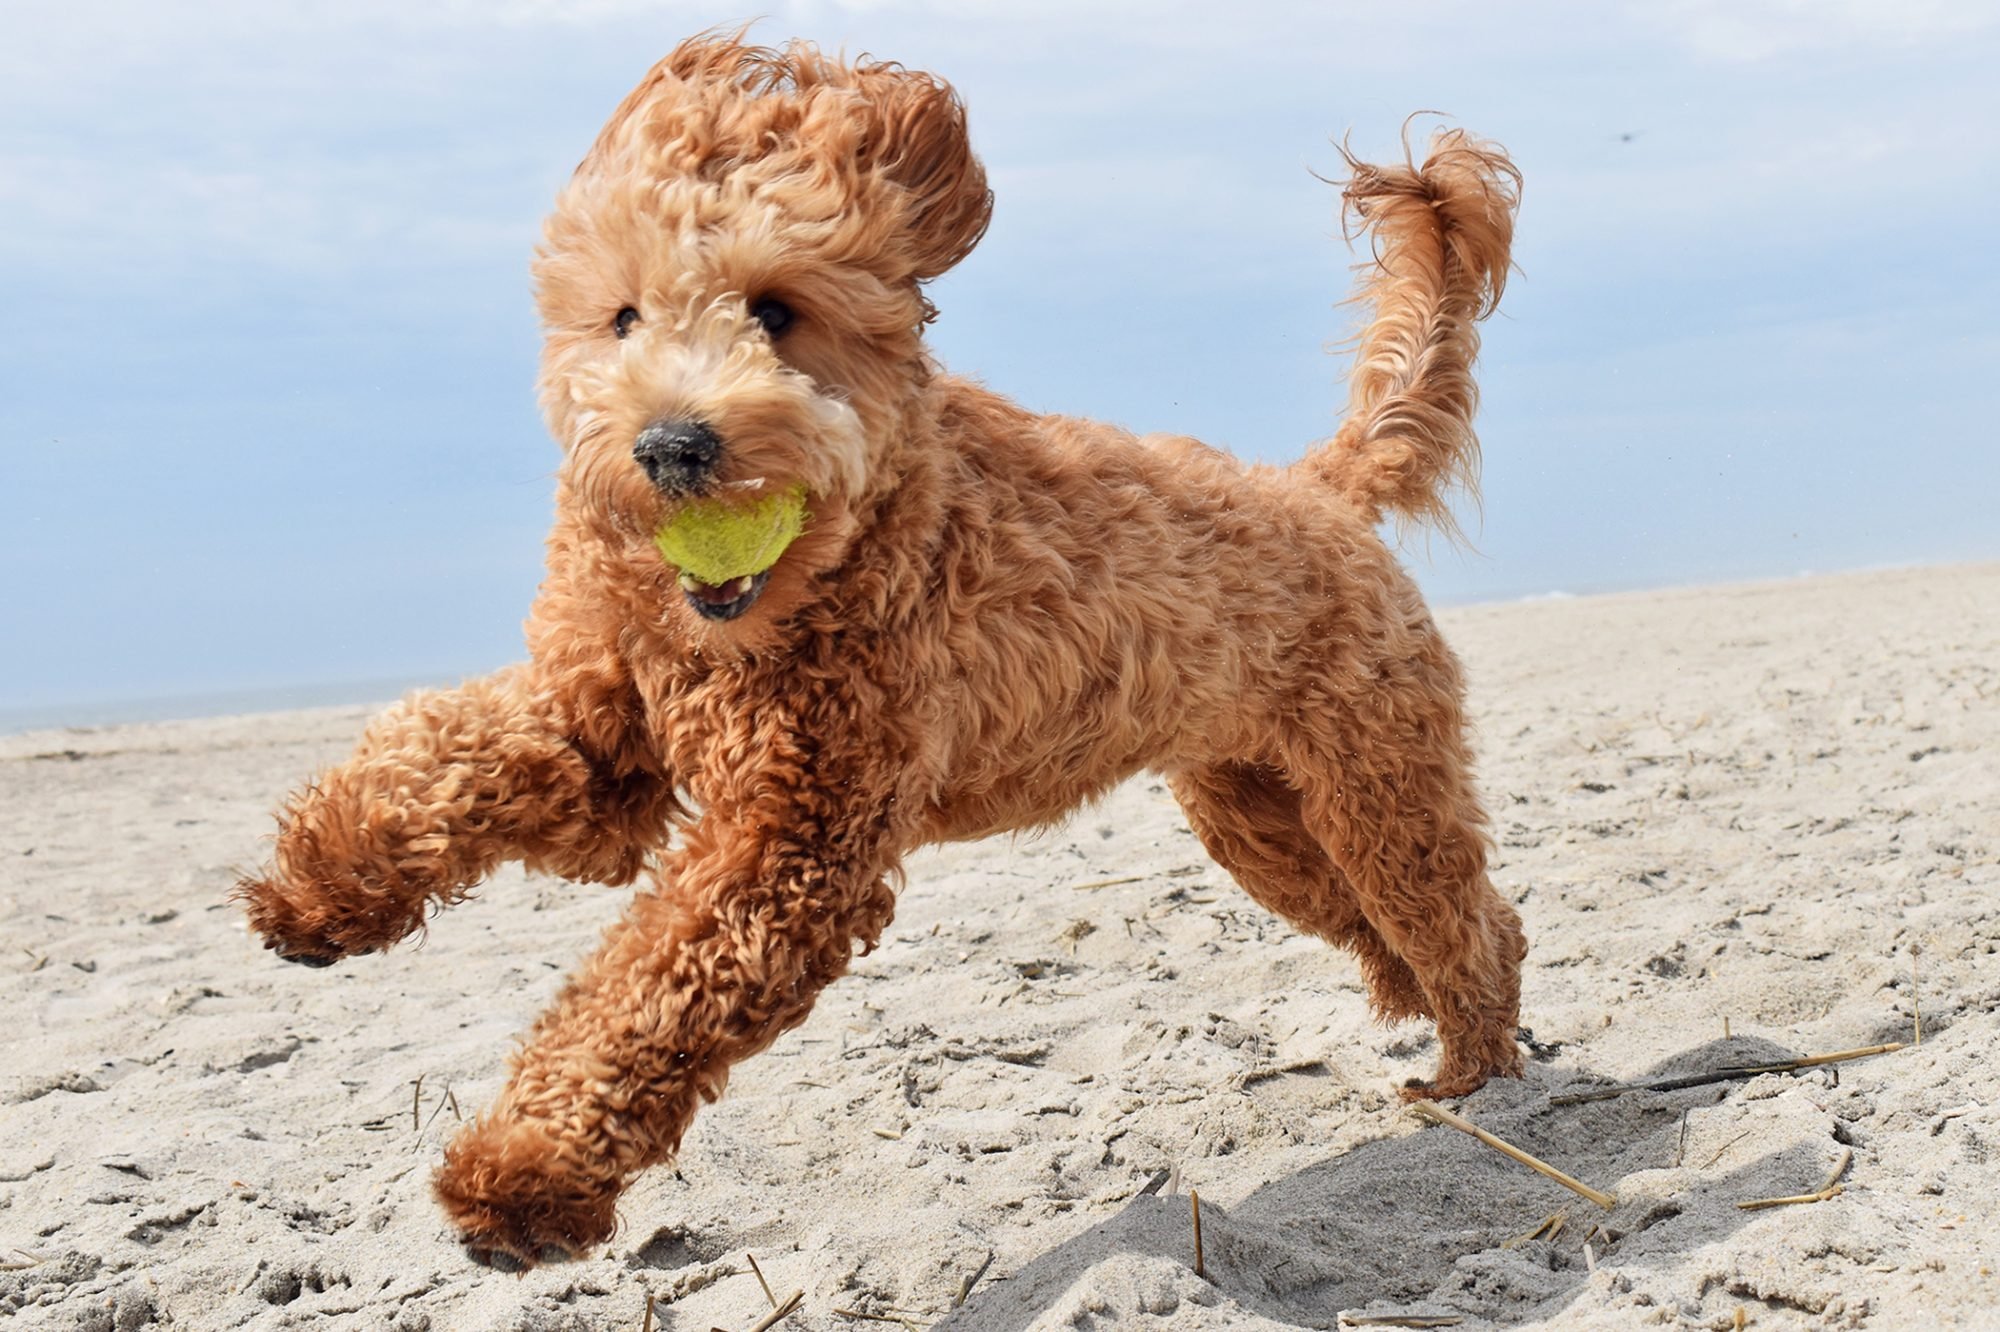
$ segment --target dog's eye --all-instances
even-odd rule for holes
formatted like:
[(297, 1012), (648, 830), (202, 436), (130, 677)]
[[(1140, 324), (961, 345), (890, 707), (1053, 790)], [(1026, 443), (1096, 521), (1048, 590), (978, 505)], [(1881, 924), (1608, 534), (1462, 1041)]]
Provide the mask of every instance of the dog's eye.
[(633, 307), (627, 306), (620, 309), (615, 316), (612, 326), (616, 337), (623, 339), (627, 336), (631, 328), (639, 319), (639, 312)]
[(749, 309), (750, 316), (761, 324), (769, 336), (775, 339), (783, 335), (795, 322), (795, 315), (791, 308), (782, 302), (771, 298), (763, 298), (752, 303)]

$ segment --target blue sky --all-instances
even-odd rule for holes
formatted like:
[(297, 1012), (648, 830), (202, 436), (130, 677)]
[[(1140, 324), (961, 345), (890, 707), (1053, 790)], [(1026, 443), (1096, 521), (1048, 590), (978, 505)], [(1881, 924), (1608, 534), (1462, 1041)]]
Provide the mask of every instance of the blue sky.
[[(1257, 459), (1291, 459), (1336, 421), (1350, 256), (1337, 234), (1331, 136), (1388, 155), (1406, 114), (1429, 107), (1510, 147), (1527, 176), (1515, 284), (1486, 332), (1483, 512), (1465, 511), (1473, 552), (1417, 536), (1407, 544), (1433, 598), (1449, 602), (2000, 556), (1996, 220), (2000, 210), (2000, 10), (1968, 3), (1661, 0), (1646, 4), (890, 3), (766, 5), (758, 36), (801, 36), (935, 70), (961, 88), (999, 200), (991, 234), (964, 266), (934, 286), (941, 358), (1033, 406), (1189, 433)], [(354, 0), (338, 6), (220, 0), (14, 0), (0, 70), (0, 720), (87, 720), (117, 700), (455, 678), (519, 657), (557, 458), (532, 403), (536, 340), (526, 269), (543, 212), (611, 106), (682, 35), (741, 15), (721, 6), (593, 0)]]

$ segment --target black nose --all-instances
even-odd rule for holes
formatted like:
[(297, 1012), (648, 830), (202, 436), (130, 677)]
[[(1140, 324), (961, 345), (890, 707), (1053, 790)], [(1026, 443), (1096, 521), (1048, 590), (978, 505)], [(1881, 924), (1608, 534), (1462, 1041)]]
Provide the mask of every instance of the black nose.
[(658, 489), (669, 494), (695, 494), (705, 490), (722, 452), (722, 440), (706, 422), (691, 419), (658, 420), (642, 430), (636, 438), (633, 453), (635, 459)]

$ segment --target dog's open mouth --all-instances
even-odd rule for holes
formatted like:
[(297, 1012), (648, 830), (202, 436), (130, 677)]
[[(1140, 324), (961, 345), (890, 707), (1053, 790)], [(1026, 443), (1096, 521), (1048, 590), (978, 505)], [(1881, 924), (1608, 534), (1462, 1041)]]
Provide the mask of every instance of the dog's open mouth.
[(769, 581), (769, 571), (742, 576), (719, 585), (705, 583), (684, 571), (679, 576), (678, 583), (689, 605), (704, 618), (715, 621), (727, 621), (742, 615), (755, 603)]

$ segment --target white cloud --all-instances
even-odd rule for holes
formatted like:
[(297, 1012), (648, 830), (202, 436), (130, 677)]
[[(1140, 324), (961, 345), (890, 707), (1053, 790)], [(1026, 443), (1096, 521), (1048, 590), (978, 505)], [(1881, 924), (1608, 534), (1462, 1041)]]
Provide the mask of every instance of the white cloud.
[(1800, 54), (1926, 47), (1993, 32), (2000, 27), (2000, 13), (1987, 5), (1959, 0), (1667, 0), (1663, 3), (1634, 6), (1633, 11), (1665, 37), (1707, 58), (1727, 62), (1755, 63)]

